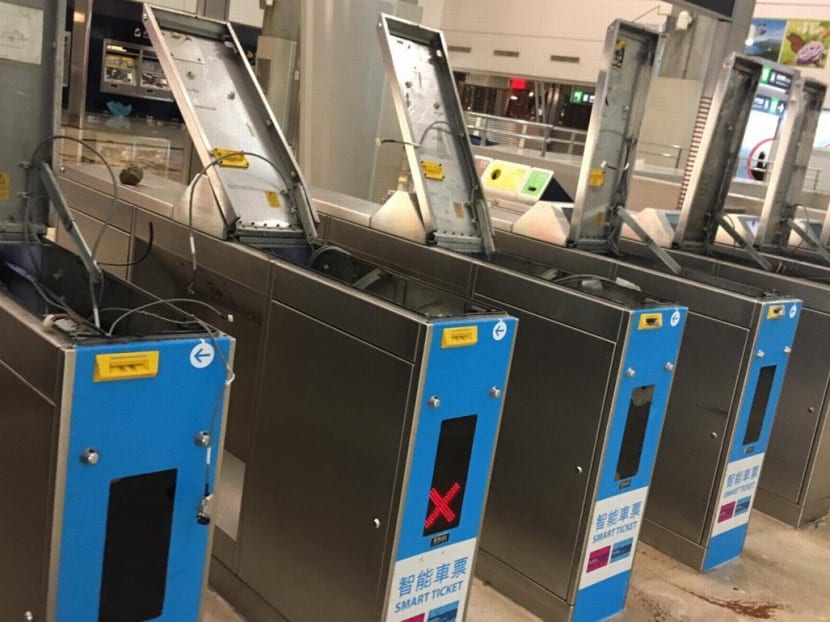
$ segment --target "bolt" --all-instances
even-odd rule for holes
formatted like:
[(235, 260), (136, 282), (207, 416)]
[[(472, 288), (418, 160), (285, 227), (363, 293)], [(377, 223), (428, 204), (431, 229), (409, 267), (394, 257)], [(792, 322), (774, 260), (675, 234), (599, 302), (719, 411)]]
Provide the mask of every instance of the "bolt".
[(718, 433), (716, 432), (712, 432), (710, 435), (711, 438), (713, 439), (717, 439), (718, 437)]
[(228, 93), (227, 98), (230, 100), (235, 100), (236, 96), (236, 92), (232, 91)]
[(428, 406), (431, 408), (436, 408), (440, 407), (441, 402), (439, 397), (437, 396), (431, 396), (428, 400)]
[(807, 409), (809, 413), (815, 413), (816, 409), (814, 406), (811, 406)]
[(675, 364), (671, 362), (667, 362), (664, 367), (665, 371), (671, 373), (675, 370)]
[(581, 466), (577, 466), (575, 470), (577, 474), (581, 474), (583, 473), (583, 469)]
[(34, 616), (32, 612), (27, 610), (24, 614), (24, 620), (27, 622), (33, 622), (34, 620)]
[(632, 368), (628, 368), (625, 373), (626, 377), (629, 378), (634, 378), (636, 374), (636, 371)]
[(791, 346), (785, 346), (784, 351), (785, 355), (790, 355), (792, 351), (792, 350)]
[(82, 463), (89, 465), (95, 465), (100, 461), (100, 456), (96, 449), (92, 448), (85, 448), (81, 454), (80, 458)]
[(376, 529), (379, 529), (381, 526), (381, 522), (379, 518), (374, 518), (373, 520), (373, 524)]
[(194, 438), (194, 442), (197, 446), (204, 447), (208, 447), (211, 443), (211, 435), (206, 431), (201, 431), (196, 434)]
[(490, 390), (489, 394), (490, 398), (497, 399), (501, 397), (502, 393), (501, 389), (499, 387), (493, 386)]
[(763, 350), (759, 350), (756, 354), (756, 355), (758, 359), (762, 359), (765, 357), (765, 353)]

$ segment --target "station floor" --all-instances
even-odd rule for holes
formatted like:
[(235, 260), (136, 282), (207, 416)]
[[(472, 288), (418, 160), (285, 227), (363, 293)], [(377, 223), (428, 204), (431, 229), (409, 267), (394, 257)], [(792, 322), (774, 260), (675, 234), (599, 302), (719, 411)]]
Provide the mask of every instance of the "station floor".
[[(626, 611), (615, 619), (619, 622), (751, 622), (757, 620), (772, 620), (780, 622), (830, 622), (830, 525), (797, 531), (755, 511), (752, 516), (744, 557), (705, 575), (699, 575), (644, 544), (639, 547)], [(467, 622), (540, 622), (536, 618), (489, 587), (477, 582), (472, 593)], [(243, 622), (219, 596), (212, 593), (208, 596), (203, 622)]]

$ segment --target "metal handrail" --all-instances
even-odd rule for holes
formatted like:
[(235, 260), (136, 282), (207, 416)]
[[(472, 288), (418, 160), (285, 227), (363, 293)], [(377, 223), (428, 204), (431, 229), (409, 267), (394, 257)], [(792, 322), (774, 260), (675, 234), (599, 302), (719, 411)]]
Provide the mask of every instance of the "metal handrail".
[[(822, 169), (813, 167), (809, 167), (806, 169), (805, 182), (805, 190), (817, 191), (821, 179)], [(739, 157), (739, 168), (745, 168), (749, 161), (749, 157)], [(771, 169), (775, 162), (774, 160), (764, 160), (767, 172)], [(807, 187), (810, 182), (812, 187)]]

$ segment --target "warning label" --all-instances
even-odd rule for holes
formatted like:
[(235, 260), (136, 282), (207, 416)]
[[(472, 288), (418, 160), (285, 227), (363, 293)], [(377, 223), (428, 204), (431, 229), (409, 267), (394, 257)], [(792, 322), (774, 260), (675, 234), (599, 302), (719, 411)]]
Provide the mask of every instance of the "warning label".
[(0, 172), (0, 200), (9, 200), (10, 196), (11, 178), (9, 173)]

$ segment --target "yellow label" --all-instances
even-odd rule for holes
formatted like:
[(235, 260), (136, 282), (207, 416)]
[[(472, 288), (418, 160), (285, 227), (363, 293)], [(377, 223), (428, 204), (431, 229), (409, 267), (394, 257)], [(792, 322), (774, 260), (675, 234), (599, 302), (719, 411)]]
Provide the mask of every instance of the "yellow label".
[(588, 184), (592, 187), (600, 187), (604, 185), (605, 179), (605, 171), (600, 168), (594, 168), (596, 169), (591, 169)]
[(94, 373), (93, 378), (94, 382), (100, 382), (157, 377), (159, 365), (159, 351), (145, 351), (137, 352), (113, 354), (102, 354), (96, 355)]
[(431, 161), (423, 161), (421, 163), (424, 176), (428, 179), (442, 181), (445, 179), (445, 175), (442, 163)]
[(9, 173), (0, 172), (0, 200), (8, 200), (10, 196), (11, 177)]
[(477, 344), (478, 338), (478, 326), (465, 326), (463, 327), (449, 327), (443, 329), (441, 344), (441, 349), (460, 347), (467, 347)]
[(453, 205), (455, 212), (457, 218), (461, 219), (465, 216), (463, 203), (458, 202), (454, 202)]
[(638, 330), (656, 330), (662, 328), (663, 324), (663, 317), (662, 313), (654, 313), (650, 314), (644, 314), (639, 317)]
[(774, 305), (769, 307), (767, 317), (767, 319), (780, 319), (785, 317), (785, 305)]
[(279, 193), (275, 191), (266, 191), (265, 194), (268, 203), (271, 208), (277, 209), (281, 208), (281, 203)]
[(239, 168), (245, 169), (249, 168), (249, 162), (247, 158), (244, 154), (240, 153), (238, 149), (214, 148), (212, 152), (216, 158), (224, 158), (220, 160), (218, 165), (222, 167)]

